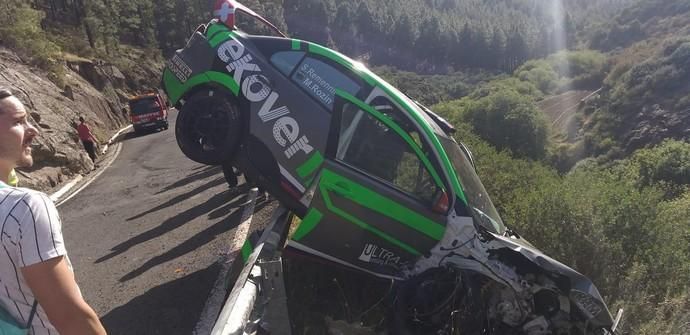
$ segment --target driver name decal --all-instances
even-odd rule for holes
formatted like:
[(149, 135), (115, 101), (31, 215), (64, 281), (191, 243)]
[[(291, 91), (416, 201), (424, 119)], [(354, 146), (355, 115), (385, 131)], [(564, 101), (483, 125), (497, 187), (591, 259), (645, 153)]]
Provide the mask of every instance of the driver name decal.
[(284, 153), (288, 159), (292, 158), (295, 154), (301, 151), (308, 155), (314, 150), (305, 134), (300, 137), (300, 127), (298, 123), (293, 117), (289, 116), (290, 112), (287, 106), (274, 107), (280, 96), (269, 86), (267, 78), (261, 74), (262, 70), (257, 64), (252, 63), (253, 59), (250, 54), (245, 54), (245, 47), (236, 40), (230, 39), (219, 46), (217, 52), (220, 59), (227, 64), (226, 68), (229, 73), (233, 73), (234, 80), (240, 84), (242, 92), (249, 101), (255, 103), (263, 103), (257, 115), (265, 123), (275, 120), (273, 127), (273, 135), (275, 142), (285, 149)]

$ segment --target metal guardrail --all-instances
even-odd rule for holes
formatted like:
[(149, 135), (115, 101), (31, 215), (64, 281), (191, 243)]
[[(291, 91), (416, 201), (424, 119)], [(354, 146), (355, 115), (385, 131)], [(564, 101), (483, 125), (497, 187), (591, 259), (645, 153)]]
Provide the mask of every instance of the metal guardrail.
[(228, 278), (234, 274), (234, 279), (238, 276), (241, 269), (241, 258), (240, 253), (244, 242), (249, 236), (258, 192), (258, 188), (253, 188), (248, 191), (246, 198), (247, 200), (243, 205), (240, 223), (235, 229), (234, 237), (228, 246), (228, 252), (219, 262), (221, 268), (217, 279), (201, 314), (200, 319), (195, 328), (193, 334), (196, 335), (209, 335), (220, 313), (226, 299), (229, 287)]
[[(198, 335), (237, 335), (251, 333), (260, 327), (274, 335), (291, 335), (287, 310), (285, 290), (282, 274), (282, 263), (280, 255), (289, 224), (289, 213), (284, 207), (278, 207), (273, 213), (271, 220), (243, 266), (238, 253), (232, 261), (225, 279), (232, 288), (227, 297), (212, 329), (208, 333), (208, 328), (198, 326), (194, 333)], [(248, 221), (243, 222), (238, 229), (245, 225), (247, 230), (251, 221), (251, 216)]]

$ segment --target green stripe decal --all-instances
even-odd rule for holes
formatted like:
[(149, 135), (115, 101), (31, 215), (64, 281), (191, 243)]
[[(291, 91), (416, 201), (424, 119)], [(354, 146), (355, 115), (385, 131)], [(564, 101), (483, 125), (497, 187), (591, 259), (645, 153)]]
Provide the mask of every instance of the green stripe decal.
[(206, 36), (209, 38), (213, 38), (215, 34), (219, 33), (220, 32), (226, 32), (230, 31), (228, 27), (223, 24), (218, 23), (216, 24), (209, 25), (206, 32)]
[(328, 169), (324, 169), (321, 174), (321, 178), (319, 184), (322, 193), (327, 201), (327, 206), (330, 205), (329, 210), (338, 211), (342, 211), (336, 208), (330, 203), (330, 199), (327, 195), (324, 185), (341, 183), (346, 184), (350, 187), (350, 191), (357, 196), (348, 199), (364, 207), (400, 222), (411, 228), (420, 232), (434, 239), (439, 240), (443, 237), (445, 230), (444, 226), (408, 208), (377, 193), (373, 192), (367, 188), (348, 179)]
[[(348, 180), (328, 170), (324, 170), (319, 184), (319, 188), (327, 208), (331, 212), (356, 225), (362, 229), (368, 231), (381, 238), (416, 256), (420, 256), (421, 253), (405, 243), (362, 221), (350, 214), (334, 206), (330, 198), (329, 191), (324, 186), (324, 184), (329, 182), (328, 179), (339, 179)], [(361, 204), (361, 199), (353, 200), (355, 199), (349, 199)], [(370, 208), (368, 204), (364, 206), (376, 211), (376, 208)], [(373, 193), (374, 197), (368, 196), (365, 198), (370, 199), (376, 197)], [(368, 190), (364, 189), (365, 192), (372, 193)], [(384, 213), (384, 215), (388, 215), (390, 213)]]
[(213, 48), (215, 48), (221, 43), (227, 40), (236, 36), (236, 32), (229, 29), (223, 24), (215, 24), (210, 26), (207, 30), (206, 36), (209, 41), (209, 45)]
[(292, 42), (292, 50), (300, 50), (301, 48), (301, 41), (299, 40), (293, 39)]
[(184, 86), (174, 75), (169, 69), (165, 69), (163, 75), (163, 80), (166, 92), (172, 104), (176, 104), (181, 96), (184, 92)]
[(316, 151), (309, 159), (296, 169), (298, 176), (304, 179), (304, 178), (310, 175), (316, 171), (320, 167), (324, 160), (323, 156), (321, 155), (319, 151)]
[(467, 201), (458, 178), (445, 151), (433, 130), (429, 125), (428, 122), (417, 108), (412, 106), (415, 104), (405, 96), (398, 90), (362, 65), (337, 52), (316, 44), (309, 43), (309, 52), (328, 58), (344, 66), (358, 75), (371, 86), (378, 87), (382, 90), (404, 109), (421, 125), (423, 130), (438, 153), (441, 164), (446, 171), (450, 181), (451, 187), (459, 198), (467, 205)]
[(209, 45), (213, 48), (215, 48), (223, 42), (224, 42), (236, 36), (234, 32), (230, 31), (232, 32), (222, 32), (216, 35), (209, 40)]
[(300, 240), (311, 232), (321, 220), (323, 216), (323, 214), (314, 208), (311, 208), (308, 212), (293, 235), (292, 239), (296, 241)]
[(216, 82), (221, 84), (227, 88), (236, 96), (238, 96), (240, 87), (238, 83), (234, 79), (234, 78), (226, 73), (218, 72), (214, 71), (210, 71), (205, 73), (211, 81)]
[(436, 184), (443, 189), (446, 189), (439, 176), (428, 159), (419, 146), (409, 135), (409, 134), (402, 129), (394, 122), (380, 112), (348, 93), (339, 89), (335, 89), (337, 95), (354, 104), (361, 109), (369, 113), (387, 126), (392, 129), (406, 141), (415, 152), (432, 176)]
[(225, 87), (237, 96), (239, 93), (239, 86), (230, 75), (224, 73), (213, 71), (198, 74), (188, 79), (185, 83), (181, 83), (170, 70), (166, 69), (163, 75), (163, 79), (166, 91), (168, 94), (170, 100), (174, 105), (178, 102), (180, 98), (192, 88), (201, 84), (215, 82)]
[(244, 263), (246, 263), (249, 257), (253, 251), (253, 247), (250, 242), (248, 238), (243, 245), (241, 249), (241, 253), (242, 257)]

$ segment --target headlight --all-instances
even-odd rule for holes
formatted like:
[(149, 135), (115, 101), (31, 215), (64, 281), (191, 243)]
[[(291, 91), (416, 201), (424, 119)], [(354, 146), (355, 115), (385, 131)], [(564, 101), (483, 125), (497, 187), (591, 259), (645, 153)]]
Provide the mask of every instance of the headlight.
[(570, 296), (571, 300), (575, 303), (582, 312), (590, 318), (593, 318), (599, 315), (604, 309), (604, 307), (600, 301), (589, 294), (576, 290), (570, 290)]

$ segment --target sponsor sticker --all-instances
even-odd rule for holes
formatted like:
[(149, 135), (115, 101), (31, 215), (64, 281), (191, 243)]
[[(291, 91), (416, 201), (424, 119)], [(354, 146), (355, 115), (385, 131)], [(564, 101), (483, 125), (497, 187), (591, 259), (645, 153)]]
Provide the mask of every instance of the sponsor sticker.
[(370, 263), (381, 265), (391, 266), (398, 267), (400, 264), (400, 257), (393, 252), (381, 247), (374, 244), (366, 244), (362, 252), (359, 257), (359, 260)]
[(167, 67), (177, 78), (179, 80), (184, 83), (188, 80), (190, 75), (192, 74), (192, 70), (184, 61), (179, 55), (175, 54), (167, 63)]
[(276, 143), (285, 149), (283, 154), (289, 159), (295, 157), (297, 153), (309, 154), (314, 150), (306, 135), (302, 134), (298, 121), (292, 115), (288, 106), (279, 104), (280, 94), (270, 87), (268, 78), (263, 75), (260, 67), (255, 63), (251, 54), (246, 52), (244, 45), (236, 40), (231, 39), (220, 45), (217, 50), (218, 57), (227, 64), (226, 70), (233, 75), (236, 82), (240, 84), (242, 94), (252, 103), (262, 104), (257, 114), (263, 123), (273, 123), (273, 136)]

